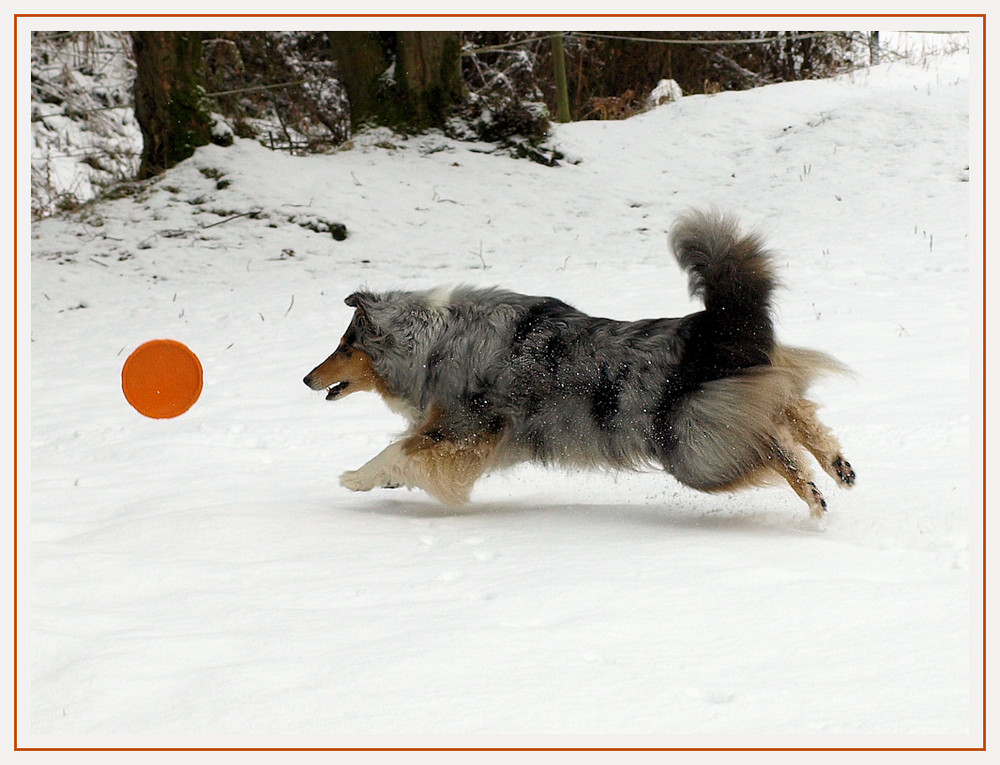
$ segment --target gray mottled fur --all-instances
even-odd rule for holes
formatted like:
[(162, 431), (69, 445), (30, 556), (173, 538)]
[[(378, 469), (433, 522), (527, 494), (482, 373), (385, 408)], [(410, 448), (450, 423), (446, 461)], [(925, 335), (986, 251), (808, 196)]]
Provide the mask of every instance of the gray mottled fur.
[(688, 273), (692, 293), (705, 301), (705, 310), (684, 317), (628, 322), (592, 317), (554, 298), (528, 296), (502, 290), (463, 287), (415, 292), (356, 292), (346, 300), (357, 310), (346, 335), (352, 346), (368, 354), (389, 395), (412, 420), (412, 431), (457, 448), (491, 438), (497, 445), (478, 471), (528, 460), (565, 467), (663, 468), (687, 485), (710, 492), (757, 481), (776, 464), (780, 475), (802, 470), (790, 414), (817, 372), (839, 370), (839, 364), (825, 354), (780, 346), (773, 337), (769, 303), (776, 283), (770, 258), (755, 235), (741, 235), (734, 218), (694, 212), (678, 221), (669, 237), (674, 254)]

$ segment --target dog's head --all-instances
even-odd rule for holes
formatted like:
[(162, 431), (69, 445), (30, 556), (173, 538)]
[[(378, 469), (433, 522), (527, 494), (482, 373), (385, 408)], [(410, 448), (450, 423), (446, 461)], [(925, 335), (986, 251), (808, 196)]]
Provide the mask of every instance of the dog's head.
[(374, 297), (366, 293), (354, 293), (345, 300), (346, 305), (356, 308), (355, 313), (336, 351), (307, 375), (303, 381), (312, 390), (327, 390), (326, 400), (334, 400), (357, 391), (375, 391), (386, 396), (386, 384), (374, 369), (372, 352), (382, 339), (371, 316)]

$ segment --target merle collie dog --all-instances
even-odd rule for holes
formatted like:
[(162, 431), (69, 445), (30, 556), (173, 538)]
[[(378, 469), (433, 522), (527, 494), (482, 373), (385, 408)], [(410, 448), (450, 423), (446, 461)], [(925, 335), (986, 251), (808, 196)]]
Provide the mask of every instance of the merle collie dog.
[(486, 472), (525, 461), (568, 467), (627, 469), (662, 468), (685, 485), (707, 492), (730, 491), (782, 477), (818, 518), (827, 506), (806, 465), (806, 450), (841, 486), (852, 486), (856, 476), (831, 432), (816, 418), (817, 405), (803, 396), (818, 373), (844, 370), (836, 360), (820, 352), (779, 345), (774, 336), (770, 307), (776, 280), (771, 258), (756, 234), (741, 234), (735, 219), (714, 213), (691, 213), (677, 222), (669, 238), (674, 254), (688, 274), (691, 294), (703, 300), (705, 309), (684, 317), (623, 321), (592, 317), (555, 298), (528, 296), (498, 289), (446, 288), (415, 292), (354, 292), (345, 302), (356, 310), (337, 350), (304, 378), (305, 384), (334, 401), (356, 391), (373, 390), (411, 423), (407, 433), (361, 467), (341, 475), (342, 486), (358, 491), (403, 486), (420, 488), (447, 504), (463, 504), (476, 480)]

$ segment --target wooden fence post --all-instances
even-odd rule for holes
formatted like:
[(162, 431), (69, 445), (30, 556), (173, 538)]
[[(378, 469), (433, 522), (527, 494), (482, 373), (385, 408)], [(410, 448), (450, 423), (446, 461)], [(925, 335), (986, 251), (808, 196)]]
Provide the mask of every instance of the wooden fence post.
[(557, 121), (565, 123), (571, 120), (570, 112), (563, 42), (563, 32), (553, 32), (552, 37), (553, 63), (556, 82), (557, 100)]

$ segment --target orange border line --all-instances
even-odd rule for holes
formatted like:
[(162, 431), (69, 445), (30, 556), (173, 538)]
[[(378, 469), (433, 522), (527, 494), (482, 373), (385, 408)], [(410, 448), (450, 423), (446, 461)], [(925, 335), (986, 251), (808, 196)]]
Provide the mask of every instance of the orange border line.
[[(14, 474), (13, 478), (14, 508), (14, 710), (13, 728), (14, 751), (48, 752), (320, 752), (502, 751), (509, 752), (541, 751), (714, 752), (976, 752), (986, 750), (987, 722), (987, 671), (986, 567), (987, 555), (986, 514), (986, 410), (987, 406), (986, 321), (987, 290), (986, 269), (986, 238), (987, 234), (985, 169), (987, 148), (986, 67), (986, 14), (629, 14), (105, 14), (65, 14), (25, 13), (14, 15), (14, 302)], [(983, 288), (983, 543), (982, 555), (983, 575), (983, 614), (982, 747), (806, 747), (720, 748), (678, 747), (671, 748), (625, 747), (597, 748), (562, 747), (531, 748), (513, 747), (439, 747), (365, 748), (361, 747), (271, 748), (185, 747), (170, 748), (96, 747), (17, 747), (17, 704), (18, 673), (17, 652), (17, 581), (18, 545), (17, 493), (18, 487), (17, 460), (18, 427), (17, 388), (18, 295), (17, 290), (18, 257), (17, 216), (17, 105), (18, 84), (17, 71), (17, 23), (20, 18), (365, 18), (379, 19), (400, 18), (529, 18), (533, 19), (550, 18), (735, 18), (746, 19), (769, 18), (805, 19), (820, 18), (929, 18), (980, 19), (982, 24), (983, 159)]]
[(14, 167), (14, 208), (13, 212), (14, 250), (14, 297), (13, 301), (14, 353), (13, 365), (14, 377), (14, 403), (13, 444), (14, 452), (13, 499), (13, 521), (14, 525), (13, 552), (14, 572), (13, 576), (14, 588), (13, 596), (14, 606), (14, 633), (13, 637), (14, 655), (13, 678), (14, 682), (13, 697), (14, 749), (17, 750), (18, 661), (17, 656), (18, 634), (17, 624), (18, 606), (18, 506), (17, 500), (18, 492), (17, 448), (18, 444), (18, 326), (18, 197), (18, 126), (17, 122), (18, 104), (17, 15), (14, 19)]
[(983, 709), (982, 731), (984, 752), (986, 748), (987, 724), (986, 706), (987, 690), (987, 658), (986, 654), (987, 636), (986, 594), (987, 590), (987, 547), (986, 478), (987, 472), (986, 449), (986, 402), (987, 380), (986, 346), (987, 325), (986, 321), (987, 291), (987, 282), (986, 273), (987, 265), (986, 250), (987, 236), (986, 195), (987, 113), (986, 95), (987, 91), (986, 40), (986, 15), (982, 15), (983, 60), (982, 64), (983, 120), (982, 170), (983, 178), (982, 200), (983, 218), (983, 237), (982, 241), (983, 253), (983, 389), (983, 410), (982, 414), (983, 436), (983, 529), (982, 573), (983, 579), (983, 685), (982, 689)]
[(342, 14), (311, 14), (297, 13), (275, 14), (170, 14), (115, 13), (70, 14), (24, 13), (14, 14), (15, 18), (183, 18), (201, 19), (206, 18), (368, 18), (376, 19), (397, 18), (453, 18), (457, 19), (476, 18), (640, 18), (644, 19), (657, 18), (748, 18), (786, 18), (790, 19), (835, 18), (898, 18), (915, 19), (938, 18), (983, 18), (985, 29), (985, 14), (960, 13), (952, 14), (917, 14), (885, 13), (851, 14), (788, 14), (772, 13), (750, 14), (699, 14), (687, 13), (665, 14), (571, 14), (563, 13), (485, 14), (411, 13), (377, 14), (348, 13)]

